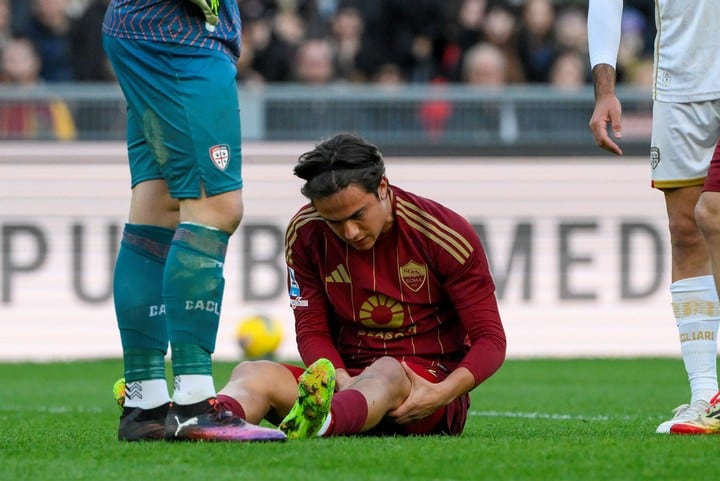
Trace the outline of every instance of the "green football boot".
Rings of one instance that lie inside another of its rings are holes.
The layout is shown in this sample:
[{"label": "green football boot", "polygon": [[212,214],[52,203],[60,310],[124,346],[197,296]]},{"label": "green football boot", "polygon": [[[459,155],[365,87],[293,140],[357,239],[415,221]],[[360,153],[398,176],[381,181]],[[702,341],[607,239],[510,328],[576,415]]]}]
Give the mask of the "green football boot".
[{"label": "green football boot", "polygon": [[322,358],[311,364],[299,378],[297,400],[289,413],[280,424],[279,428],[287,435],[288,439],[303,439],[316,436],[329,414],[331,402],[334,393],[336,376],[334,367],[329,360]]}]

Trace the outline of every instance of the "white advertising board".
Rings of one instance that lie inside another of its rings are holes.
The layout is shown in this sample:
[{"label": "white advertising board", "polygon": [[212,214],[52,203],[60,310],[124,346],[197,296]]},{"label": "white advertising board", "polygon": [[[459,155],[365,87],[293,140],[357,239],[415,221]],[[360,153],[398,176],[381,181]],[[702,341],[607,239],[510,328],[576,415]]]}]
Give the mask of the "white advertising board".
[{"label": "white advertising board", "polygon": [[[593,158],[386,158],[390,182],[437,200],[465,215],[482,235],[496,282],[511,357],[676,356],[679,350],[669,296],[669,242],[662,193],[649,188],[649,168],[644,158],[597,157]],[[121,353],[111,297],[112,265],[128,207],[129,184],[124,145],[112,143],[52,144],[1,143],[0,152],[0,360],[36,360],[117,357]],[[287,220],[305,200],[299,192],[300,182],[290,173],[298,155],[311,148],[312,144],[247,144],[244,153],[245,219],[231,242],[226,264],[226,289],[216,351],[217,359],[235,359],[240,356],[233,332],[239,319],[255,313],[265,313],[281,320],[286,326],[281,356],[296,357],[291,311],[284,285],[282,236]]]}]

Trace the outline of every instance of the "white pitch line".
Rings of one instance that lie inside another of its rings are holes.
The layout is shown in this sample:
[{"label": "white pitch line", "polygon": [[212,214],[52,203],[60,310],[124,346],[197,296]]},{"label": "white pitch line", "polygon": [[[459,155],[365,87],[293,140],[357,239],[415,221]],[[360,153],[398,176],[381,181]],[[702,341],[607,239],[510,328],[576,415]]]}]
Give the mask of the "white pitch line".
[{"label": "white pitch line", "polygon": [[0,413],[5,412],[26,412],[49,413],[55,414],[74,413],[100,413],[104,411],[104,409],[97,407],[62,406],[44,406],[34,407],[4,406],[0,406]]},{"label": "white pitch line", "polygon": [[486,417],[495,417],[514,418],[533,419],[566,420],[589,421],[631,421],[638,418],[630,416],[613,416],[603,415],[591,416],[564,414],[560,414],[533,412],[489,411],[469,411],[469,416]]},{"label": "white pitch line", "polygon": [[[630,421],[637,420],[637,417],[629,416],[621,416],[599,415],[591,416],[556,413],[528,412],[500,411],[480,411],[470,410],[468,415],[478,417],[501,418],[542,419],[561,421],[594,421],[598,422],[619,421]],[[43,406],[30,408],[22,406],[0,406],[0,415],[4,412],[32,412],[57,414],[74,413],[100,413],[106,411],[106,408],[94,407],[66,406]],[[661,416],[646,418],[649,420],[661,419]]]}]

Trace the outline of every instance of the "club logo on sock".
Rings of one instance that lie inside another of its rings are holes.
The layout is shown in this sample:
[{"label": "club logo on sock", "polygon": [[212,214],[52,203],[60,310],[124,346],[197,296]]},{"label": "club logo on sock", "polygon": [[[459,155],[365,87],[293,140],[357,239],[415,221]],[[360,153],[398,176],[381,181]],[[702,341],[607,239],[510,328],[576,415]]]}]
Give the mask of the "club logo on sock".
[{"label": "club logo on sock", "polygon": [[228,144],[221,144],[210,147],[209,152],[210,157],[213,162],[219,169],[224,171],[226,169],[229,162],[230,154],[230,150]]}]

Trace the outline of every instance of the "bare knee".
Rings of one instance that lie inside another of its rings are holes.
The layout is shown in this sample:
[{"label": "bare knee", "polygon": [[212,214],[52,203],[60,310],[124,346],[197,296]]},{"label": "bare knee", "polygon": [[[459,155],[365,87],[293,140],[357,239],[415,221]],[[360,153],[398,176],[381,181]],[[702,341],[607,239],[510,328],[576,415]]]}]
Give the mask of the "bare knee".
[{"label": "bare knee", "polygon": [[399,387],[410,382],[403,367],[397,359],[390,357],[382,357],[375,361],[362,372],[358,378],[359,379],[375,378],[387,386]]},{"label": "bare knee", "polygon": [[270,364],[270,361],[260,360],[256,361],[242,361],[233,368],[230,378],[230,382],[240,382],[246,385],[251,382],[269,368],[264,364]]},{"label": "bare knee", "polygon": [[699,230],[706,236],[716,234],[720,231],[720,203],[720,193],[709,193],[705,192],[700,198],[695,208],[695,217]]},{"label": "bare knee", "polygon": [[231,234],[237,229],[243,217],[244,209],[241,190],[237,190],[209,197],[205,196],[197,199],[183,199],[180,203],[180,217],[181,221],[192,222],[216,228]]}]

